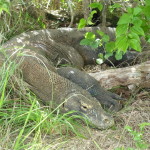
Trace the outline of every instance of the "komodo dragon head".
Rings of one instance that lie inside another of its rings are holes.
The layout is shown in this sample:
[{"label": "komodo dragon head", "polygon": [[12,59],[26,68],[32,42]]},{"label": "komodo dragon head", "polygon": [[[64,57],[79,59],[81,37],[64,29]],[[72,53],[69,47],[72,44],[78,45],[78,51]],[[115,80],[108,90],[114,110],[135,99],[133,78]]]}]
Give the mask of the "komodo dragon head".
[{"label": "komodo dragon head", "polygon": [[90,100],[87,95],[85,96],[81,94],[77,94],[73,93],[75,94],[69,94],[65,101],[63,105],[65,112],[71,111],[73,110],[76,112],[72,114],[75,114],[80,115],[84,117],[88,120],[90,126],[94,127],[95,128],[101,129],[105,129],[109,128],[114,125],[114,119],[103,110],[100,103],[94,98],[90,96]]}]

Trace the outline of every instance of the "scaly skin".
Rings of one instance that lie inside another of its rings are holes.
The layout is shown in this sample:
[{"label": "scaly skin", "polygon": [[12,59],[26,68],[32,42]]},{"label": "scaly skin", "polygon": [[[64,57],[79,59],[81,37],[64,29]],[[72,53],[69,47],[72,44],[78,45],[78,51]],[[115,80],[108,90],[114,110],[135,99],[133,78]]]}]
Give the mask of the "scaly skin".
[{"label": "scaly skin", "polygon": [[[67,63],[71,65],[75,66],[82,69],[85,59],[87,64],[87,62],[93,60],[93,57],[95,57],[95,52],[91,58],[83,59],[82,55],[85,47],[83,46],[80,47],[78,43],[76,43],[79,39],[75,40],[77,35],[78,35],[76,30],[71,33],[65,30],[43,30],[27,32],[17,36],[13,38],[4,44],[3,43],[2,49],[5,50],[7,56],[10,56],[11,60],[16,60],[16,62],[20,63],[19,67],[22,72],[24,81],[28,83],[30,88],[42,101],[44,104],[49,105],[52,101],[54,108],[60,104],[61,104],[61,112],[67,112],[71,110],[75,110],[79,114],[87,117],[91,124],[100,129],[105,129],[111,127],[114,123],[113,118],[107,114],[102,108],[100,103],[85,90],[79,86],[65,78],[57,74],[55,67],[56,66],[63,63]],[[82,49],[81,51],[75,49]],[[80,38],[83,36],[79,35]],[[71,34],[73,36],[71,39]]]}]

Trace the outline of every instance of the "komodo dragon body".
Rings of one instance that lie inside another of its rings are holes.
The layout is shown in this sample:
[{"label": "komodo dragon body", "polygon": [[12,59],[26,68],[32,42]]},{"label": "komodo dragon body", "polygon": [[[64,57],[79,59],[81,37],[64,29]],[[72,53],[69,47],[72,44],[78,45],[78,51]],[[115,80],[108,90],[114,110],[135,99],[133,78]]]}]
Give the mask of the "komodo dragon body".
[{"label": "komodo dragon body", "polygon": [[[67,112],[73,109],[78,114],[86,116],[91,123],[96,127],[100,129],[104,129],[109,127],[113,125],[114,121],[112,117],[105,113],[105,112],[102,108],[100,102],[102,97],[98,100],[90,95],[88,92],[81,87],[67,79],[59,75],[56,68],[59,64],[68,63],[78,68],[82,68],[84,64],[93,63],[97,53],[93,51],[91,51],[89,47],[85,46],[80,46],[79,43],[83,37],[83,33],[93,30],[92,28],[86,28],[80,32],[75,29],[69,29],[71,30],[64,29],[60,29],[56,30],[54,29],[34,31],[27,32],[17,36],[8,41],[2,45],[2,49],[5,50],[6,54],[13,60],[19,61],[19,68],[22,72],[24,81],[28,83],[30,88],[46,105],[53,101],[55,107],[61,104],[61,112]],[[100,93],[104,94],[108,95],[106,101],[115,101],[106,91],[100,88]],[[98,29],[94,27],[94,31]],[[87,56],[84,55],[87,53]],[[117,107],[118,110],[118,104]]]}]

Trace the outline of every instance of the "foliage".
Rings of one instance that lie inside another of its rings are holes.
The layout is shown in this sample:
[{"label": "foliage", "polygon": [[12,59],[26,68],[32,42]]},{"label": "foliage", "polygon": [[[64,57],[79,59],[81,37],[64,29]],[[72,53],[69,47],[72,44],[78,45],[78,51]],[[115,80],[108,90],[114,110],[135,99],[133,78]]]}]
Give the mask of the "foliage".
[{"label": "foliage", "polygon": [[[149,42],[150,42],[150,35],[149,31],[150,27],[150,15],[149,11],[150,7],[150,4],[148,0],[146,0],[145,3],[145,5],[141,5],[140,1],[137,6],[133,8],[128,8],[126,13],[123,13],[118,22],[116,29],[116,40],[114,41],[109,41],[109,38],[103,32],[99,31],[97,31],[100,36],[101,36],[101,41],[100,39],[95,37],[95,35],[92,39],[93,35],[92,33],[88,34],[90,36],[85,35],[85,40],[84,38],[81,42],[81,45],[88,45],[92,47],[92,48],[96,48],[102,45],[102,43],[105,43],[105,58],[107,59],[108,57],[113,55],[114,52],[117,60],[121,59],[124,54],[130,49],[133,49],[140,52],[141,51],[140,38],[143,37]],[[93,24],[91,22],[87,20],[81,19],[78,26],[78,29],[80,29],[86,26],[87,24],[89,25]],[[118,8],[121,6],[117,3],[113,5],[113,8],[111,5],[111,11],[116,8]],[[99,9],[99,6],[97,5],[93,5],[100,10],[102,7]],[[91,16],[87,19],[91,20]],[[90,37],[91,34],[91,39]]]},{"label": "foliage", "polygon": [[[96,10],[92,10],[90,13],[88,18],[86,19],[88,20],[84,19],[85,18],[80,19],[80,21],[78,25],[78,29],[84,28],[86,25],[93,25],[92,19],[94,14],[98,13],[97,12]],[[95,2],[96,3],[92,3],[88,6],[92,9],[97,8],[100,12],[102,10],[103,6],[101,3]]]},{"label": "foliage", "polygon": [[9,1],[5,0],[1,0],[0,3],[0,16],[3,11],[9,14],[10,14],[9,9],[10,4]]},{"label": "foliage", "polygon": [[29,6],[27,8],[26,3],[25,3],[21,0],[10,2],[9,3],[5,0],[3,0],[0,2],[0,6],[1,10],[4,10],[1,12],[0,19],[4,21],[1,21],[0,22],[0,42],[2,43],[14,36],[21,33],[26,31],[39,29],[44,28],[46,28],[46,26],[44,22],[43,21],[43,17],[39,15],[38,18],[34,18],[27,10],[27,9]]},{"label": "foliage", "polygon": [[[3,107],[0,108],[0,126],[4,129],[2,130],[6,130],[3,134],[7,134],[7,132],[10,132],[11,135],[9,135],[9,141],[15,142],[13,143],[15,144],[11,145],[11,149],[20,149],[26,148],[32,145],[34,141],[34,140],[38,141],[40,136],[44,134],[48,136],[53,134],[53,136],[58,135],[58,134],[62,136],[64,135],[66,137],[70,135],[70,134],[74,134],[80,137],[85,137],[77,130],[82,127],[80,126],[79,128],[79,123],[73,119],[78,118],[82,119],[82,118],[78,116],[74,116],[70,115],[74,112],[70,112],[63,115],[59,113],[59,109],[58,108],[53,111],[50,110],[50,108],[45,106],[41,107],[36,97],[30,93],[26,93],[28,94],[25,96],[29,98],[25,100],[18,99],[12,100],[5,100],[3,104]],[[31,140],[26,144],[25,144],[27,140],[33,136],[33,140]],[[13,135],[15,135],[15,139],[13,139]],[[1,143],[3,143],[1,138]]]},{"label": "foliage", "polygon": [[150,123],[144,122],[139,125],[140,131],[139,132],[135,130],[133,130],[131,126],[125,126],[125,128],[132,136],[135,143],[136,149],[134,148],[129,147],[131,148],[123,148],[125,147],[114,149],[117,150],[146,150],[150,145],[150,144],[147,144],[143,139],[144,129],[146,126],[150,126]]}]

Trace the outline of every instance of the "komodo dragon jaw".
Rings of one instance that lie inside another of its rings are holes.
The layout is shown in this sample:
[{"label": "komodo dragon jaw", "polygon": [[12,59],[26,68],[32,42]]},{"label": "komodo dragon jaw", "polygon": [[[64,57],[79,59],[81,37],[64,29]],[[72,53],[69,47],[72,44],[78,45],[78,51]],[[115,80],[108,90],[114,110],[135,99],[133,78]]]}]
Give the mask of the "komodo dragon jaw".
[{"label": "komodo dragon jaw", "polygon": [[64,112],[75,111],[72,115],[75,114],[82,116],[86,119],[87,119],[89,125],[92,127],[103,130],[103,129],[107,129],[113,126],[114,124],[114,119],[109,115],[105,112],[101,106],[101,105],[96,99],[92,97],[92,100],[90,97],[90,99],[86,97],[80,93],[69,93],[67,97],[64,102],[63,107]]}]

